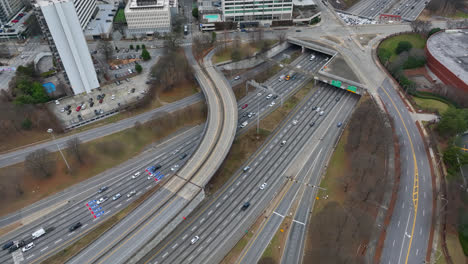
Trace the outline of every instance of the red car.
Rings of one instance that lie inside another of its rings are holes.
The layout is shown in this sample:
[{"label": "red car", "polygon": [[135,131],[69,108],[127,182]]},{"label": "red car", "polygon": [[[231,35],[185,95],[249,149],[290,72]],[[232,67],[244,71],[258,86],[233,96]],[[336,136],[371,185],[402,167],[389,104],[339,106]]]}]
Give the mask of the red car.
[{"label": "red car", "polygon": [[100,98],[99,103],[102,103],[103,101],[103,99],[101,99]]},{"label": "red car", "polygon": [[246,104],[242,106],[242,109],[244,109],[248,107],[248,104]]},{"label": "red car", "polygon": [[76,110],[78,113],[81,109],[81,105],[77,107]]},{"label": "red car", "polygon": [[20,20],[15,20],[17,19],[11,21],[14,23],[20,22],[18,21]]}]

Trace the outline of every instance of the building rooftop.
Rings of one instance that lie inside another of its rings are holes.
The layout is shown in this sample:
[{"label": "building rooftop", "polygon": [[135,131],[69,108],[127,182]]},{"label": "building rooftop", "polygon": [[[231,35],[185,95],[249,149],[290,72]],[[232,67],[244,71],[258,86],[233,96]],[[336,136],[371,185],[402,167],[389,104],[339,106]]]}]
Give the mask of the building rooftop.
[{"label": "building rooftop", "polygon": [[432,35],[427,42],[427,48],[432,55],[442,64],[459,78],[467,84],[468,84],[468,29],[458,30],[449,30]]},{"label": "building rooftop", "polygon": [[[26,22],[32,13],[31,11],[27,12],[24,12],[24,7],[17,15],[10,20],[10,22],[0,26],[0,37],[4,36],[2,35],[16,34],[25,30],[26,28],[24,23]],[[18,17],[19,14],[23,13],[23,17]],[[16,23],[12,22],[14,20],[19,20]]]},{"label": "building rooftop", "polygon": [[314,1],[312,0],[293,0],[293,5],[296,6],[307,6],[316,5]]},{"label": "building rooftop", "polygon": [[99,4],[96,6],[100,9],[99,10],[94,19],[91,20],[84,31],[85,36],[89,35],[93,35],[94,36],[99,35],[103,33],[108,33],[112,28],[112,24],[115,13],[115,6],[111,4]]}]

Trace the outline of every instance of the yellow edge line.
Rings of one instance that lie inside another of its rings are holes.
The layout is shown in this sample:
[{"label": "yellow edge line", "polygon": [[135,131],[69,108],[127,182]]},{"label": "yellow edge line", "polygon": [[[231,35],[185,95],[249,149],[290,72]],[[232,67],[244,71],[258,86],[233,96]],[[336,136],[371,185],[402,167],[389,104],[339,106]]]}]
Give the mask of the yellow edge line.
[{"label": "yellow edge line", "polygon": [[411,235],[408,247],[405,263],[406,264],[408,263],[409,254],[411,249],[412,241],[414,233],[415,225],[417,216],[418,206],[418,194],[419,190],[418,183],[418,173],[417,160],[416,160],[414,148],[410,135],[403,118],[396,105],[385,89],[385,88],[381,87],[382,89],[390,100],[393,106],[397,112],[402,122],[409,139],[410,145],[412,152],[414,164],[413,193],[414,216],[412,227]]}]

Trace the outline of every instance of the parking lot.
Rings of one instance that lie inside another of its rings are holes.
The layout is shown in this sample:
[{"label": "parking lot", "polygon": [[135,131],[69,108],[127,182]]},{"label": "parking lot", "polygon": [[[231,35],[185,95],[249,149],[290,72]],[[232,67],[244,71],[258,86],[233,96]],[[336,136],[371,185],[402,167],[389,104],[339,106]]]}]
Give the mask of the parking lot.
[{"label": "parking lot", "polygon": [[132,78],[122,81],[120,85],[114,83],[100,88],[100,92],[97,88],[91,93],[78,95],[62,98],[58,100],[59,104],[53,101],[48,104],[49,109],[55,114],[62,123],[65,129],[75,128],[115,114],[128,104],[136,102],[144,97],[146,92],[145,75],[138,75]]}]

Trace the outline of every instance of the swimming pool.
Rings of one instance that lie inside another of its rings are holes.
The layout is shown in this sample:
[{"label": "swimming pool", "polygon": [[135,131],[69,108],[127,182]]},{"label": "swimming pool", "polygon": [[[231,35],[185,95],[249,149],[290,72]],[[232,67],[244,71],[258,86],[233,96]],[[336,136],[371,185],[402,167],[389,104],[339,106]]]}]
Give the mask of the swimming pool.
[{"label": "swimming pool", "polygon": [[220,20],[220,15],[218,14],[209,14],[202,16],[209,21],[207,22],[216,22]]}]

